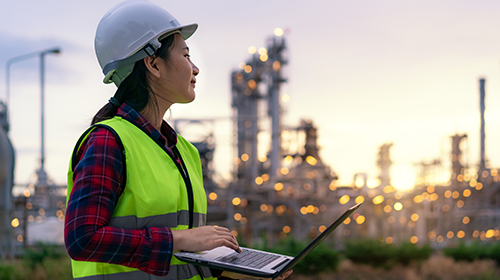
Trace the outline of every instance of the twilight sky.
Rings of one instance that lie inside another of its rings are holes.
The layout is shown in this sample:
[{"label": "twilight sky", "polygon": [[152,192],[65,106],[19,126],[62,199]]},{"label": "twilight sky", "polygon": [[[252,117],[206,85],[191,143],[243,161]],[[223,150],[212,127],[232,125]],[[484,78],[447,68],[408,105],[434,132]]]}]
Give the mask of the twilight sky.
[{"label": "twilight sky", "polygon": [[[182,23],[198,22],[200,28],[188,42],[193,60],[200,68],[196,90],[197,98],[191,105],[173,105],[171,119],[186,118],[218,118],[212,128],[202,127],[200,131],[215,130],[216,150],[216,170],[221,177],[231,170],[232,156],[231,141],[230,72],[249,57],[247,50],[250,46],[263,47],[277,26],[290,31],[286,35],[289,63],[284,71],[288,81],[281,92],[290,96],[290,101],[283,104],[286,111],[283,124],[297,127],[302,119],[311,119],[318,128],[322,160],[339,174],[341,184],[351,184],[354,173],[367,172],[369,179],[378,177],[376,164],[378,147],[389,142],[395,143],[391,151],[393,184],[400,189],[412,186],[415,172],[414,163],[440,158],[443,162],[443,173],[449,168],[450,136],[456,133],[468,133],[465,157],[471,167],[477,166],[479,158],[479,78],[486,78],[486,152],[489,167],[500,167],[500,65],[500,2],[492,0],[438,0],[400,1],[396,0],[318,1],[281,0],[269,1],[167,1],[151,0],[169,11]],[[57,184],[65,184],[69,156],[76,140],[88,125],[93,115],[114,93],[115,85],[103,85],[101,70],[95,57],[93,45],[96,26],[105,12],[121,1],[104,1],[23,0],[19,1],[3,1],[0,11],[0,76],[5,77],[5,65],[9,58],[58,46],[62,49],[62,54],[46,56],[46,172]],[[12,65],[10,106],[11,126],[10,136],[17,152],[16,183],[23,184],[31,181],[40,157],[40,102],[39,59],[33,58]],[[0,101],[5,99],[5,79],[0,77]],[[185,128],[187,138],[196,136]]]}]

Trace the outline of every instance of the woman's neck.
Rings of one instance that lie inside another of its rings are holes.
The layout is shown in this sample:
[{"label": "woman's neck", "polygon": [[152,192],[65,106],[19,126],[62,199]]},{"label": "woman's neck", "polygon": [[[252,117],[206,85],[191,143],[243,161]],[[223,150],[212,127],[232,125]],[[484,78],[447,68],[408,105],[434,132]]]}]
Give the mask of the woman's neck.
[{"label": "woman's neck", "polygon": [[158,104],[158,108],[151,108],[157,106],[149,106],[151,105],[146,106],[146,108],[141,111],[140,114],[154,126],[157,130],[161,132],[161,127],[163,119],[163,117],[168,109],[169,108],[161,108],[163,107]]}]

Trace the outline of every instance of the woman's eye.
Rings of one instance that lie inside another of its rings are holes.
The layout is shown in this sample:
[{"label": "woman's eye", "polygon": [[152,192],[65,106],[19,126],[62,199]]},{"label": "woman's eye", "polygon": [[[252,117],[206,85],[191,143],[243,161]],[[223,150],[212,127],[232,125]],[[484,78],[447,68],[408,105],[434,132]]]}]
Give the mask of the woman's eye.
[{"label": "woman's eye", "polygon": [[187,58],[189,58],[192,57],[188,54],[184,56]]}]

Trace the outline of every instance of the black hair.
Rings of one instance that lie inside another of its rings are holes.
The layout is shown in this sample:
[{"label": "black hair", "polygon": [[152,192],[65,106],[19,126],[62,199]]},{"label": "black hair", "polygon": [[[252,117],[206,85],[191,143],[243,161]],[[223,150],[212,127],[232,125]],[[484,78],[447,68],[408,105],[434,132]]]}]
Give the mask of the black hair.
[{"label": "black hair", "polygon": [[[153,91],[149,83],[149,74],[143,58],[135,63],[132,73],[124,79],[113,96],[122,103],[126,103],[139,113],[141,111],[150,103],[155,105],[157,110],[159,110]],[[108,102],[96,114],[91,121],[91,125],[112,118],[116,115],[118,107]],[[173,45],[174,37],[174,33],[160,41],[161,47],[156,51],[155,56],[168,62],[170,54],[169,48]]]}]

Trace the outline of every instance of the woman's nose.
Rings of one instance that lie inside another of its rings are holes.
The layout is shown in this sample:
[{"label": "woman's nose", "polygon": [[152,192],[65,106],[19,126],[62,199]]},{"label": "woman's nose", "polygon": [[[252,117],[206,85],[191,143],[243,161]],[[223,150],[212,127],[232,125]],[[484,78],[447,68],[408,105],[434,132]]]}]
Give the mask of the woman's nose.
[{"label": "woman's nose", "polygon": [[194,76],[197,76],[199,73],[199,69],[194,63],[192,64],[193,68],[193,72]]}]

